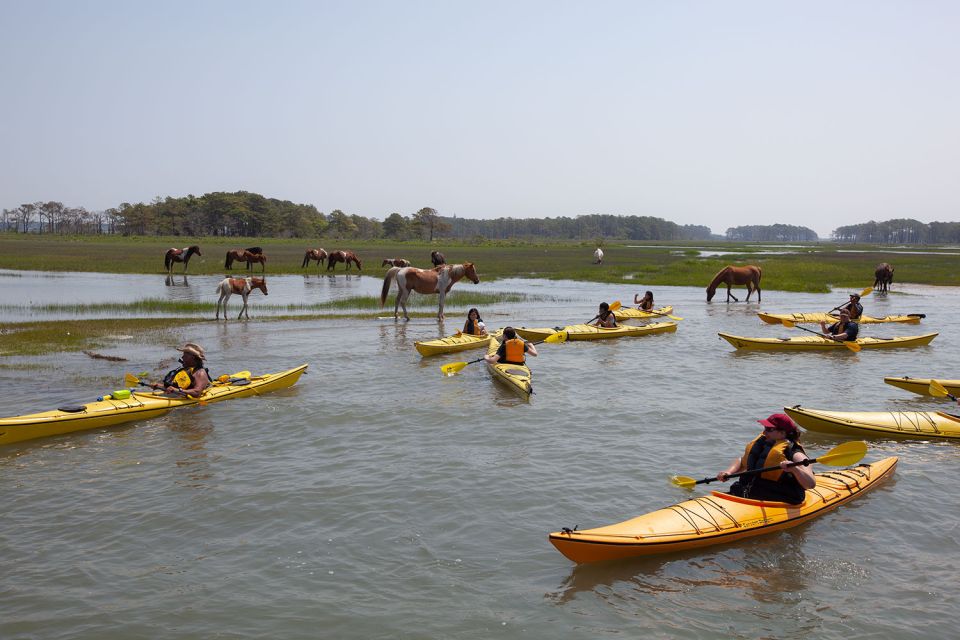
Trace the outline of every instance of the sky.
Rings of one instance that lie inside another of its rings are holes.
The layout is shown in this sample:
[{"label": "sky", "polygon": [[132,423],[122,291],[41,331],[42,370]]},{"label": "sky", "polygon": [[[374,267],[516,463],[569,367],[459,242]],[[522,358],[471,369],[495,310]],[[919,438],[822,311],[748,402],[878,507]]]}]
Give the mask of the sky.
[{"label": "sky", "polygon": [[472,218],[574,216],[587,214],[652,215],[683,224],[702,224],[721,234],[732,226],[781,223],[811,227],[823,238],[840,225],[903,217],[925,221],[960,221],[960,3],[929,1],[688,2],[683,0],[626,2],[393,0],[245,2],[241,1],[140,2],[0,0],[0,208],[41,200],[100,209],[162,197],[242,190],[379,219],[431,206],[442,215]]}]

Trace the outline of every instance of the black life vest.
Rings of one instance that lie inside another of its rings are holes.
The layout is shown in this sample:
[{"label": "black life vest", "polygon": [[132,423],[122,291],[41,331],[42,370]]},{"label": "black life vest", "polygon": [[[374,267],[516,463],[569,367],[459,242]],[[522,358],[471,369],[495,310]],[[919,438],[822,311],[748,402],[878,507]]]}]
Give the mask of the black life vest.
[{"label": "black life vest", "polygon": [[[188,389],[193,387],[195,383],[194,373],[196,369],[181,366],[169,372],[164,376],[163,383],[164,386],[173,386],[182,389]],[[185,386],[177,381],[177,377],[181,372],[185,374],[189,380],[189,384]],[[207,372],[208,379],[212,380],[209,371],[205,366],[203,370]]]}]

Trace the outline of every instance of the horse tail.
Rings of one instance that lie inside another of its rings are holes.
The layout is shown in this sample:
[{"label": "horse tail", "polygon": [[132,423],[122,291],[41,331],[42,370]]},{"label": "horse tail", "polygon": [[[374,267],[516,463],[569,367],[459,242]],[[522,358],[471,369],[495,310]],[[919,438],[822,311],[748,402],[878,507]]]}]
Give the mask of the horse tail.
[{"label": "horse tail", "polygon": [[165,255],[164,263],[165,265],[165,269],[170,270],[172,262],[172,258],[170,252],[168,251]]},{"label": "horse tail", "polygon": [[762,270],[760,266],[755,266],[755,267],[757,274],[757,283],[759,284],[760,281],[762,277]]},{"label": "horse tail", "polygon": [[380,308],[384,306],[390,287],[391,283],[401,268],[399,267],[391,267],[387,272],[385,276],[381,292],[380,301]]},{"label": "horse tail", "polygon": [[301,267],[303,268],[307,266],[309,261],[310,252],[308,250],[305,254]]},{"label": "horse tail", "polygon": [[227,269],[231,268],[232,263],[232,259],[231,252],[227,250],[225,261],[225,268]]}]

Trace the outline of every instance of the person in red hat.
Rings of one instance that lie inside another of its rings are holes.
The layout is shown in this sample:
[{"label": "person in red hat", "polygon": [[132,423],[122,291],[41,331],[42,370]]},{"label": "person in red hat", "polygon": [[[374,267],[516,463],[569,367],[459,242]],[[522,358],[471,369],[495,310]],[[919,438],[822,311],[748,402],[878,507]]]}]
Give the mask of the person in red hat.
[{"label": "person in red hat", "polygon": [[[730,494],[753,499],[785,502],[798,505],[803,502],[806,490],[815,487],[816,480],[808,465],[808,459],[799,441],[799,429],[788,415],[777,413],[758,421],[763,427],[763,433],[746,446],[744,455],[734,460],[727,469],[717,474],[717,479],[723,483],[731,474],[778,465],[780,469],[740,477],[729,489]],[[791,462],[800,464],[790,467]]]}]

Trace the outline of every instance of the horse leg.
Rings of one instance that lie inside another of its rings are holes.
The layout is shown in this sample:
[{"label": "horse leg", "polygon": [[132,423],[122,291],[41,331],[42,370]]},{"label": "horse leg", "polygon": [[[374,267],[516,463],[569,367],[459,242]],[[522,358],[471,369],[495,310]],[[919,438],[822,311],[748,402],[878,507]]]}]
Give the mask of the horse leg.
[{"label": "horse leg", "polygon": [[[238,320],[242,318],[247,308],[247,302],[248,296],[246,295],[242,295],[243,301],[243,305],[238,316]],[[246,318],[249,318],[248,314]]]},{"label": "horse leg", "polygon": [[216,320],[219,320],[220,306],[222,302],[225,320],[227,319],[226,308],[226,301],[229,299],[230,295],[229,293],[224,293],[222,290],[217,305]]},{"label": "horse leg", "polygon": [[402,306],[404,314],[404,318],[407,322],[410,319],[408,313],[406,302],[412,290],[406,289],[401,292],[403,293],[398,293],[398,297],[403,296],[399,298],[400,305]]},{"label": "horse leg", "polygon": [[438,292],[439,296],[438,317],[438,322],[444,322],[444,304],[446,291],[442,288]]},{"label": "horse leg", "polygon": [[729,303],[731,297],[735,302],[739,302],[738,298],[734,295],[732,294],[731,290],[731,286],[729,283],[727,286],[727,300],[725,300]]}]

